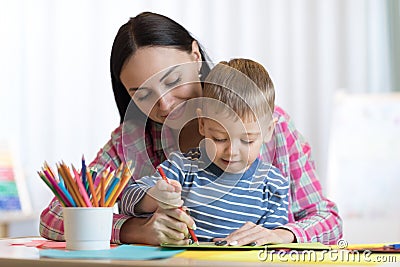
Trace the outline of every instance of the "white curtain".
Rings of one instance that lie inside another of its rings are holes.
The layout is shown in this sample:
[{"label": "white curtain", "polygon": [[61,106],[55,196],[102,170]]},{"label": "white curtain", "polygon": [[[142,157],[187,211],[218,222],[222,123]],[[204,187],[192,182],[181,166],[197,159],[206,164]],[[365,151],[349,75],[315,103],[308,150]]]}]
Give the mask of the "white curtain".
[{"label": "white curtain", "polygon": [[[321,179],[325,185],[328,140],[333,94],[339,89],[351,92],[386,92],[394,89],[390,57],[390,45],[387,2],[378,0],[301,0],[232,0],[116,1],[94,0],[79,1],[43,0],[1,0],[0,5],[0,109],[1,113],[0,138],[16,144],[27,182],[33,207],[37,214],[50,201],[51,193],[38,178],[36,172],[46,159],[51,165],[58,161],[78,164],[83,153],[89,161],[108,139],[112,130],[118,125],[119,118],[112,94],[109,71],[109,59],[112,42],[119,27],[131,17],[143,11],[153,11],[169,16],[185,26],[200,41],[214,61],[226,60],[235,57],[245,57],[259,61],[267,68],[275,84],[278,104],[288,111],[307,140],[311,143]],[[29,224],[29,234],[37,234],[37,222]]]}]

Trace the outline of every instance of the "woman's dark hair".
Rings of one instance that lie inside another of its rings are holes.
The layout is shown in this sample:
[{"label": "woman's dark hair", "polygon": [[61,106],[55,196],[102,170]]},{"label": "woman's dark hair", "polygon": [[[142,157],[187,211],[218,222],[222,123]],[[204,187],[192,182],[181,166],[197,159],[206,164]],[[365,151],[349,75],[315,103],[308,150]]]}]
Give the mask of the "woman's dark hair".
[{"label": "woman's dark hair", "polygon": [[[120,79],[121,70],[124,64],[136,51],[139,47],[154,46],[161,46],[172,47],[190,53],[192,50],[192,43],[195,39],[191,35],[185,28],[173,20],[165,16],[149,12],[144,12],[132,18],[125,24],[121,26],[114,40],[111,53],[110,66],[112,85],[115,99],[120,116],[120,123],[129,118],[132,111],[126,114],[131,98]],[[205,62],[207,59],[205,53],[199,43],[199,48],[203,62],[200,73],[204,78],[210,70],[209,65]]]}]

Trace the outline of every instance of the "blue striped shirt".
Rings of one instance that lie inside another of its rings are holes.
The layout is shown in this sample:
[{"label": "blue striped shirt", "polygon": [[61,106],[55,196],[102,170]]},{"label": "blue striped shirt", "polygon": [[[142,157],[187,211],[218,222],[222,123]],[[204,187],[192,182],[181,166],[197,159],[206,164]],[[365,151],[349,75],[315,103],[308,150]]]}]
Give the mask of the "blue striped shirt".
[{"label": "blue striped shirt", "polygon": [[[239,229],[245,222],[252,222],[270,229],[278,227],[288,222],[288,181],[282,175],[278,168],[257,159],[245,173],[238,174],[226,173],[209,160],[205,153],[201,153],[199,149],[194,149],[186,154],[177,152],[171,153],[168,160],[164,161],[161,165],[167,177],[179,181],[182,186],[182,198],[197,226],[195,233],[200,241],[209,241],[217,237],[225,237],[235,230]],[[128,215],[141,216],[149,216],[149,214],[137,214],[134,210],[135,205],[140,201],[145,194],[161,177],[158,172],[151,176],[146,176],[132,183],[123,193],[121,207],[121,212]]]}]

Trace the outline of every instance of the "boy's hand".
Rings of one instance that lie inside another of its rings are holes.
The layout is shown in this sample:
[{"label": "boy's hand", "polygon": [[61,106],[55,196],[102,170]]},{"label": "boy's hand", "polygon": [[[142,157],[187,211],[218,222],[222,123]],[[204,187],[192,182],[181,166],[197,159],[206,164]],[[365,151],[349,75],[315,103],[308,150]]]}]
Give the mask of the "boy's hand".
[{"label": "boy's hand", "polygon": [[171,209],[180,207],[183,205],[183,201],[181,198],[181,192],[182,188],[180,183],[174,180],[169,180],[169,184],[163,180],[158,180],[156,184],[152,188],[148,190],[147,194],[156,200],[160,208],[165,209]]},{"label": "boy's hand", "polygon": [[195,229],[193,219],[183,211],[179,209],[169,209],[165,210],[158,208],[150,218],[142,218],[132,217],[129,219],[122,225],[120,233],[120,239],[122,243],[140,243],[152,245],[158,245],[165,243],[181,245],[186,245],[190,244],[190,240],[187,237],[189,233],[188,231],[188,227]]},{"label": "boy's hand", "polygon": [[286,229],[267,229],[260,225],[257,225],[251,222],[246,222],[242,227],[236,230],[226,237],[224,238],[214,238],[213,240],[214,242],[219,241],[220,244],[239,246],[250,244],[262,245],[270,243],[289,243],[296,242],[294,234],[290,231]]}]

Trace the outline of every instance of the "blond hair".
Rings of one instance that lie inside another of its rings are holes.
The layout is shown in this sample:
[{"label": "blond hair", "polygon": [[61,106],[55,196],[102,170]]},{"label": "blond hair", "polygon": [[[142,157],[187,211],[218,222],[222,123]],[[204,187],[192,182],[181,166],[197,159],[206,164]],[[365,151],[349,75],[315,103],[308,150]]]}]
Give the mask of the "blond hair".
[{"label": "blond hair", "polygon": [[241,119],[248,121],[255,121],[259,118],[268,115],[272,116],[274,108],[275,94],[274,87],[269,75],[265,68],[261,64],[249,59],[239,59],[231,59],[229,62],[223,61],[217,64],[210,72],[205,80],[203,91],[203,97],[218,100],[222,105],[214,105],[217,111],[226,110],[227,107],[231,108]]}]

